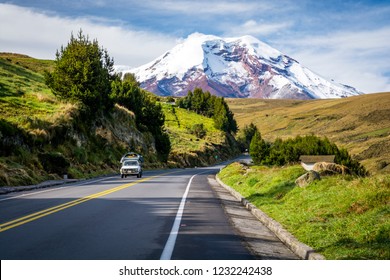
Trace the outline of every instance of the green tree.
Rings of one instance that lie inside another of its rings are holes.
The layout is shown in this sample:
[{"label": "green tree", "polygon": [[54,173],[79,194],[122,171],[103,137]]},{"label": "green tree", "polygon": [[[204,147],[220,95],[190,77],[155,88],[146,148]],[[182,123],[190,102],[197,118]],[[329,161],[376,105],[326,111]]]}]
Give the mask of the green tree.
[{"label": "green tree", "polygon": [[253,160],[257,164],[282,165],[300,162],[299,161],[300,155],[335,155],[335,163],[341,164],[347,166],[355,175],[364,176],[368,175],[366,169],[356,160],[352,159],[346,149],[339,149],[336,144],[332,143],[328,138],[322,138],[312,135],[304,136],[300,136],[290,139],[282,140],[278,138],[272,145],[267,144],[261,137],[260,134],[256,132],[252,139],[250,146],[250,154]]},{"label": "green tree", "polygon": [[240,134],[238,138],[238,140],[241,150],[243,151],[248,150],[252,139],[254,135],[258,129],[253,123],[248,124],[250,125],[245,125],[243,129],[241,131],[240,129]]},{"label": "green tree", "polygon": [[251,140],[249,153],[252,159],[255,164],[261,164],[269,155],[269,146],[261,136],[260,132],[258,131],[257,130]]},{"label": "green tree", "polygon": [[164,127],[165,116],[163,112],[160,104],[156,102],[156,98],[151,94],[138,87],[136,83],[131,79],[126,79],[122,81],[118,80],[113,81],[112,86],[111,99],[116,103],[125,107],[134,112],[137,126],[140,131],[149,132],[153,135],[155,139],[156,149],[161,160],[166,161],[170,152],[171,146],[168,134],[165,132]]},{"label": "green tree", "polygon": [[225,107],[221,98],[220,98],[218,99],[217,99],[214,105],[214,113],[213,117],[215,125],[216,128],[224,131],[228,131],[229,127],[229,121],[227,116],[227,112]]},{"label": "green tree", "polygon": [[180,108],[182,108],[192,110],[192,101],[193,95],[192,91],[188,91],[187,96],[183,97],[184,98],[179,98],[176,102],[177,106]]},{"label": "green tree", "polygon": [[125,73],[123,77],[123,82],[127,82],[134,85],[138,87],[140,87],[140,83],[137,80],[134,73],[133,73],[127,72],[129,73]]},{"label": "green tree", "polygon": [[112,106],[109,97],[111,89],[111,82],[117,77],[113,74],[113,70],[114,61],[108,54],[107,50],[100,48],[97,40],[90,41],[88,37],[83,34],[81,29],[76,37],[71,34],[70,40],[65,48],[62,46],[59,52],[57,49],[54,72],[45,72],[45,82],[57,97],[81,103],[90,112],[98,112]]},{"label": "green tree", "polygon": [[238,127],[236,121],[234,118],[234,114],[232,113],[223,97],[217,97],[216,99],[215,97],[213,104],[214,104],[214,108],[212,117],[213,117],[215,123],[215,127],[229,133],[236,133],[238,129]]},{"label": "green tree", "polygon": [[203,90],[199,88],[195,88],[193,92],[189,91],[187,95],[177,101],[177,105],[181,108],[188,109],[202,115],[213,118],[215,123],[215,127],[226,132],[231,133],[236,133],[238,129],[237,123],[234,118],[234,114],[230,110],[227,104],[223,98],[214,96],[209,93],[211,92],[203,92]]}]

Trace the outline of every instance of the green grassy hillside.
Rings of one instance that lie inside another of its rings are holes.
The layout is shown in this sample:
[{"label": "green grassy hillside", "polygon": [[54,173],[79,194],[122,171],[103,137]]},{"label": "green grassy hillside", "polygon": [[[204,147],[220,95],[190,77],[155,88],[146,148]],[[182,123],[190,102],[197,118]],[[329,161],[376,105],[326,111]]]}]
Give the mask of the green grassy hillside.
[{"label": "green grassy hillside", "polygon": [[285,139],[299,135],[307,135],[311,134],[327,137],[341,147],[345,148],[372,173],[390,173],[390,93],[377,93],[341,99],[299,101],[295,100],[272,100],[250,99],[227,99],[227,103],[234,114],[240,128],[252,122],[257,126],[265,139],[272,142],[278,137]]},{"label": "green grassy hillside", "polygon": [[[153,137],[150,133],[142,133],[137,130],[134,114],[125,108],[117,105],[110,111],[88,124],[82,120],[79,107],[72,103],[63,101],[54,96],[45,84],[43,72],[53,70],[54,62],[49,60],[41,60],[18,54],[0,53],[0,185],[23,185],[37,183],[44,180],[61,178],[65,172],[72,178],[83,178],[109,173],[118,172],[121,155],[129,150],[144,154],[146,168],[167,167],[158,160]],[[174,167],[205,166],[230,157],[239,151],[235,147],[235,140],[214,128],[213,120],[162,102],[166,120],[165,125],[169,134],[172,145],[168,166]],[[193,124],[202,124],[201,131],[196,130]]]},{"label": "green grassy hillside", "polygon": [[47,87],[44,82],[43,73],[44,70],[50,70],[53,66],[53,62],[40,60],[21,55],[14,54],[0,53],[0,111],[1,117],[14,124],[24,127],[28,127],[33,119],[44,121],[54,118],[56,113],[60,112],[69,106],[69,104],[62,103],[55,98]]},{"label": "green grassy hillside", "polygon": [[219,176],[226,184],[230,185],[256,206],[283,225],[290,232],[302,242],[312,247],[328,259],[390,259],[390,213],[389,209],[390,189],[390,177],[385,175],[377,175],[373,177],[361,178],[343,175],[324,177],[304,188],[297,187],[295,181],[298,177],[306,172],[301,166],[276,167],[254,166],[250,167],[235,163],[228,166],[221,171]]},{"label": "green grassy hillside", "polygon": [[239,150],[235,140],[232,137],[220,130],[215,128],[213,119],[200,115],[188,110],[176,107],[175,105],[164,103],[163,108],[165,116],[165,125],[170,137],[172,148],[169,159],[171,166],[175,166],[179,167],[186,166],[206,166],[230,158],[234,155],[239,154]]},{"label": "green grassy hillside", "polygon": [[286,139],[301,135],[315,135],[328,138],[342,148],[346,148],[353,157],[359,160],[372,175],[365,178],[343,175],[324,177],[304,188],[296,187],[295,180],[305,172],[301,166],[270,167],[262,166],[248,166],[233,164],[222,170],[219,175],[223,181],[234,188],[260,209],[276,220],[301,241],[311,246],[328,259],[389,259],[390,249],[389,240],[390,226],[389,221],[390,175],[390,93],[378,93],[341,99],[300,101],[290,100],[228,99],[227,102],[234,115],[240,128],[253,122],[259,129],[264,139],[271,142],[278,138]]},{"label": "green grassy hillside", "polygon": [[22,55],[1,53],[0,58],[0,143],[1,147],[0,160],[0,185],[20,185],[33,184],[45,180],[62,178],[64,172],[71,178],[84,178],[108,173],[119,172],[119,161],[123,153],[131,150],[141,153],[145,156],[147,167],[163,166],[158,162],[151,135],[143,134],[137,130],[133,113],[118,105],[111,111],[97,118],[91,123],[85,123],[80,116],[80,110],[77,105],[59,100],[51,92],[45,84],[43,74],[45,70],[50,71],[54,65],[53,61],[41,60]]}]

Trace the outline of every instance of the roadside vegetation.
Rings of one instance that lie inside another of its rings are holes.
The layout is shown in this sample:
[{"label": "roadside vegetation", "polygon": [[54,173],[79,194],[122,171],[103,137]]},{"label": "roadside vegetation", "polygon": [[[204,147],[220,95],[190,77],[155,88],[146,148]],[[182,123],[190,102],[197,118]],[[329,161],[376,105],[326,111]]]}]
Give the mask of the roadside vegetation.
[{"label": "roadside vegetation", "polygon": [[57,52],[55,61],[38,60],[22,55],[1,53],[0,61],[0,185],[21,185],[34,184],[45,180],[62,178],[65,173],[71,178],[80,178],[91,177],[103,174],[118,172],[121,155],[129,150],[143,154],[146,159],[145,166],[150,167],[165,166],[170,149],[169,139],[164,130],[164,116],[160,106],[150,93],[145,92],[135,85],[131,85],[131,79],[122,80],[112,72],[113,60],[109,57],[108,52],[99,46],[97,40],[90,41],[80,30],[76,37],[72,35],[70,41]]},{"label": "roadside vegetation", "polygon": [[163,105],[164,112],[166,117],[165,127],[169,133],[172,149],[169,157],[170,161],[170,166],[184,166],[188,167],[201,166],[207,166],[231,158],[240,152],[235,136],[238,129],[234,116],[223,98],[211,95],[209,92],[205,92],[199,88],[195,88],[194,91],[189,91],[187,95],[183,97],[174,99],[168,98],[170,102]]},{"label": "roadside vegetation", "polygon": [[356,160],[351,157],[346,149],[339,149],[336,144],[333,143],[326,138],[321,138],[313,135],[301,136],[297,136],[292,139],[287,139],[283,140],[279,138],[274,141],[273,143],[267,142],[262,138],[260,132],[256,130],[250,143],[250,154],[255,164],[259,164],[283,166],[289,164],[299,163],[300,156],[305,155],[335,155],[335,163],[342,165],[348,168],[349,173],[361,176],[365,176],[369,174],[364,167]]},{"label": "roadside vegetation", "polygon": [[[326,137],[320,137],[313,135],[278,138],[273,141],[267,141],[263,139],[260,132],[255,124],[251,123],[243,128],[238,137],[241,149],[248,150],[253,161],[250,165],[242,163],[234,163],[223,169],[218,175],[226,184],[232,187],[257,207],[279,222],[290,232],[302,242],[312,247],[328,259],[390,259],[390,176],[377,174],[370,175],[365,168],[358,160],[353,158],[345,148],[340,148]],[[338,174],[331,170],[321,173],[320,179],[310,183],[305,187],[299,187],[296,180],[307,172],[299,164],[300,155],[335,155],[335,162],[342,166],[343,174]]]},{"label": "roadside vegetation", "polygon": [[198,114],[196,112],[186,109],[177,107],[173,102],[163,102],[162,106],[165,116],[165,127],[168,133],[172,147],[168,161],[170,167],[183,167],[206,166],[228,159],[240,153],[237,142],[232,135],[216,127],[215,122],[213,118]]},{"label": "roadside vegetation", "polygon": [[189,91],[186,96],[177,100],[178,107],[190,110],[196,113],[213,119],[215,127],[219,129],[228,133],[237,133],[238,128],[234,115],[225,101],[223,97],[219,97],[212,95],[208,91],[204,92],[199,88],[195,88],[194,91]]},{"label": "roadside vegetation", "polygon": [[239,127],[243,128],[253,123],[259,130],[263,139],[267,142],[275,142],[278,138],[284,140],[306,135],[313,135],[328,139],[342,149],[346,149],[353,159],[359,161],[370,174],[390,174],[390,92],[384,93],[366,94],[348,98],[321,100],[275,100],[253,99],[225,99],[234,115]]},{"label": "roadside vegetation", "polygon": [[294,165],[281,167],[249,166],[238,163],[233,163],[222,170],[219,174],[220,179],[235,189],[256,206],[281,224],[302,242],[309,245],[328,259],[390,259],[390,177],[385,175],[364,178],[350,175],[345,176],[340,175],[324,177],[304,188],[297,187],[294,182],[298,177],[306,172],[300,165]]},{"label": "roadside vegetation", "polygon": [[0,186],[22,185],[35,184],[45,180],[60,179],[65,173],[70,178],[84,178],[119,172],[119,159],[126,152],[132,151],[144,155],[146,168],[205,166],[228,158],[238,153],[234,136],[221,130],[225,125],[224,118],[230,111],[225,103],[218,99],[220,111],[224,113],[218,126],[216,117],[204,116],[190,110],[179,108],[175,105],[166,103],[163,99],[140,88],[133,74],[127,74],[123,77],[113,72],[113,60],[105,49],[101,47],[96,39],[92,41],[80,30],[76,36],[72,34],[68,44],[57,50],[55,61],[35,59],[21,54],[0,53]]},{"label": "roadside vegetation", "polygon": [[[146,168],[207,166],[230,158],[242,151],[249,151],[256,166],[249,166],[235,163],[222,170],[219,177],[237,190],[258,207],[278,221],[303,242],[313,247],[329,259],[390,259],[390,224],[389,220],[390,164],[390,93],[368,95],[336,100],[299,101],[295,100],[226,100],[197,89],[178,99],[158,97],[141,89],[134,76],[129,74],[121,78],[113,72],[113,60],[96,40],[91,41],[80,31],[75,38],[72,34],[68,45],[57,50],[56,61],[34,59],[24,55],[0,53],[0,186],[34,184],[45,180],[62,178],[65,173],[71,178],[83,178],[118,172],[120,158],[125,152],[132,151],[144,155]],[[305,172],[297,163],[299,155],[335,154],[337,163],[345,165],[353,172],[349,175],[326,176],[304,188],[295,186],[295,180]]]}]

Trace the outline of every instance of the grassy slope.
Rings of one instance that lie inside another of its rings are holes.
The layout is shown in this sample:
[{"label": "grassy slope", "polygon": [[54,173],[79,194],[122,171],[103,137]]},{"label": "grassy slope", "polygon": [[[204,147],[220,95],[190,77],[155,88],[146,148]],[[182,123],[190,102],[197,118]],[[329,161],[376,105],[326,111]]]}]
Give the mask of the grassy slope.
[{"label": "grassy slope", "polygon": [[338,176],[328,177],[314,183],[305,188],[296,187],[294,182],[296,178],[305,172],[300,166],[292,166],[285,168],[273,168],[254,166],[250,168],[234,163],[221,171],[219,175],[223,181],[234,188],[259,208],[280,223],[301,241],[316,249],[328,259],[390,259],[390,253],[390,177],[385,175],[378,175],[373,178],[359,178]]},{"label": "grassy slope", "polygon": [[[229,158],[236,153],[238,153],[238,150],[233,148],[229,148],[227,144],[227,139],[226,134],[214,127],[214,121],[210,118],[202,116],[190,111],[180,108],[178,108],[174,105],[164,103],[162,104],[165,117],[165,126],[169,134],[172,146],[170,157],[172,166],[177,166],[178,162],[182,166],[204,166],[221,160]],[[203,138],[197,137],[191,130],[195,124],[203,124],[206,134]]]},{"label": "grassy slope", "polygon": [[[69,171],[70,177],[82,177],[117,171],[116,164],[119,160],[121,153],[130,150],[142,153],[145,158],[147,167],[162,167],[152,146],[153,139],[148,134],[142,135],[135,127],[134,115],[126,109],[116,106],[112,112],[91,126],[87,126],[77,121],[78,113],[78,108],[73,104],[61,101],[54,96],[44,83],[43,74],[45,70],[52,70],[55,62],[48,60],[41,60],[18,54],[0,53],[0,140],[7,142],[21,142],[11,156],[0,157],[0,185],[15,185],[36,183],[40,181],[60,177],[54,174],[48,174],[44,169],[38,157],[38,153],[51,153],[60,152],[71,164]],[[203,166],[229,157],[237,151],[229,149],[225,134],[215,129],[213,120],[179,108],[173,109],[172,105],[162,103],[166,119],[166,126],[172,142],[172,152],[170,158],[170,166],[176,167],[189,166]],[[200,140],[188,130],[196,123],[205,125],[206,136]],[[23,133],[23,140],[15,136],[11,137],[4,132],[11,126],[17,134]]]},{"label": "grassy slope", "polygon": [[152,140],[148,135],[142,135],[135,127],[134,115],[124,108],[117,106],[107,115],[99,119],[93,125],[87,125],[78,121],[79,111],[76,105],[58,100],[44,84],[43,71],[52,69],[54,65],[53,61],[35,59],[27,56],[14,54],[0,53],[0,140],[14,148],[11,155],[0,157],[0,185],[16,185],[33,184],[43,180],[60,178],[61,174],[52,173],[45,169],[44,164],[38,155],[43,154],[61,153],[70,164],[68,171],[69,177],[86,177],[95,176],[99,174],[117,172],[121,155],[130,148],[146,155],[148,165],[156,167],[156,157],[154,152],[149,153]]},{"label": "grassy slope", "polygon": [[303,242],[313,247],[330,259],[390,259],[390,212],[389,208],[390,192],[390,93],[379,93],[342,99],[301,101],[293,100],[227,99],[228,104],[233,112],[240,127],[252,122],[259,128],[265,140],[272,141],[279,137],[284,139],[301,135],[314,134],[320,136],[325,136],[350,152],[356,158],[361,161],[373,175],[364,179],[338,176],[325,178],[305,188],[296,187],[294,182],[297,177],[305,172],[300,166],[281,168],[253,167],[247,169],[237,164],[228,167],[221,172],[222,179],[240,192],[262,210],[278,221]]},{"label": "grassy slope", "polygon": [[278,137],[283,138],[294,137],[298,135],[314,134],[320,136],[325,136],[340,146],[347,148],[350,153],[364,164],[371,173],[390,173],[390,93],[379,93],[341,99],[301,101],[297,100],[272,100],[250,99],[226,99],[227,103],[234,114],[240,128],[252,122],[257,126],[266,140],[273,141]]},{"label": "grassy slope", "polygon": [[49,121],[57,116],[57,111],[59,114],[70,105],[58,101],[53,95],[44,83],[43,72],[45,69],[50,70],[54,65],[52,61],[44,61],[21,55],[0,53],[0,113],[3,118],[13,123],[23,127],[28,128],[33,121]]}]

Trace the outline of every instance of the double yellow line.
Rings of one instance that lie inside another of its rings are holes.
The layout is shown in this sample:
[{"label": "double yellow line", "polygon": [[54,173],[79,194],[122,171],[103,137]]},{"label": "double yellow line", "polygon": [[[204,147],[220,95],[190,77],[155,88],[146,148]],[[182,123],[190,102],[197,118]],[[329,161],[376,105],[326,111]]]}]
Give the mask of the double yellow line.
[{"label": "double yellow line", "polygon": [[[139,183],[147,181],[162,175],[159,175],[158,176],[154,176],[142,179],[123,185],[104,191],[97,193],[81,198],[62,204],[40,211],[36,212],[8,222],[0,224],[0,233],[5,231],[13,228],[30,222],[41,218],[49,215],[63,210],[91,200],[97,198],[116,192],[135,185]],[[169,173],[165,173],[165,175]]]}]

